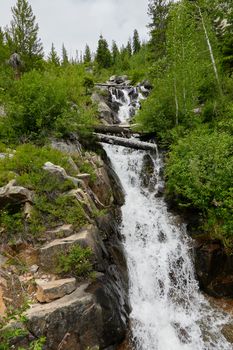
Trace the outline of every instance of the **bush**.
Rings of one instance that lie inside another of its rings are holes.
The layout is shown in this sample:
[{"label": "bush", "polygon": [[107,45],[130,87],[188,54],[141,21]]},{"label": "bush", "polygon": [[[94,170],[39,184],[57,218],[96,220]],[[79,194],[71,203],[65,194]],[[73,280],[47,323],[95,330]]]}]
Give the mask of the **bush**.
[{"label": "bush", "polygon": [[60,273],[69,274],[73,275],[80,278],[82,277],[86,277],[90,276],[90,275],[93,270],[92,262],[91,261],[93,254],[92,250],[88,247],[83,249],[80,245],[76,244],[71,248],[69,252],[66,253],[59,256],[58,261],[58,269]]},{"label": "bush", "polygon": [[166,172],[167,182],[167,190],[169,195],[176,199],[180,206],[193,207],[199,209],[205,216],[206,220],[204,228],[211,232],[212,236],[217,237],[223,240],[225,244],[229,244],[228,239],[233,236],[232,230],[233,224],[233,189],[232,185],[233,163],[233,138],[227,133],[220,133],[216,131],[211,131],[206,127],[202,127],[179,140],[177,144],[172,147],[167,164]]},{"label": "bush", "polygon": [[66,66],[41,72],[33,70],[24,74],[20,80],[13,81],[11,86],[8,87],[4,102],[7,107],[8,118],[6,118],[2,133],[5,138],[17,138],[29,140],[48,136],[48,130],[51,135],[57,131],[59,135],[65,135],[71,131],[80,132],[84,129],[88,129],[95,121],[95,110],[92,104],[89,96],[86,96],[86,84],[84,67],[76,66]]}]

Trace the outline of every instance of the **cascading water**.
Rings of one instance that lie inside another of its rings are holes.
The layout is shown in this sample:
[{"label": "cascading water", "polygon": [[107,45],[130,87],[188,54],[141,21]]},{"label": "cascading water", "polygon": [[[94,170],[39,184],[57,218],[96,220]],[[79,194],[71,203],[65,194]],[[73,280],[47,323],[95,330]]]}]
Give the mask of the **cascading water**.
[{"label": "cascading water", "polygon": [[[130,285],[129,296],[132,308],[131,319],[131,328],[135,349],[140,350],[208,350],[212,349],[225,350],[232,349],[232,345],[228,343],[221,333],[221,327],[227,320],[227,316],[212,308],[199,291],[197,283],[195,279],[194,270],[190,253],[192,243],[186,234],[184,225],[177,223],[178,219],[168,212],[163,198],[158,196],[158,188],[163,185],[160,173],[162,162],[158,154],[151,154],[152,163],[154,170],[150,180],[150,184],[146,187],[143,182],[145,157],[146,151],[129,150],[121,146],[103,145],[123,185],[126,195],[125,204],[122,208],[122,233],[127,260]],[[121,122],[128,121],[131,100],[127,92],[123,89],[123,95],[119,99],[121,103],[119,114]]]}]

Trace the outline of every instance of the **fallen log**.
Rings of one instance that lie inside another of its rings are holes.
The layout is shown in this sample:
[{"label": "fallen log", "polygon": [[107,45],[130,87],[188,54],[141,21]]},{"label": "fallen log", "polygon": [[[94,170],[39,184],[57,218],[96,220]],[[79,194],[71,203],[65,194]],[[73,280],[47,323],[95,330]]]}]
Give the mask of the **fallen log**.
[{"label": "fallen log", "polygon": [[102,134],[98,133],[94,133],[94,134],[100,142],[116,145],[124,146],[125,147],[140,150],[157,151],[157,145],[152,143],[147,142],[143,142],[135,139],[130,138],[130,139],[122,137],[115,136]]},{"label": "fallen log", "polygon": [[95,83],[95,86],[106,87],[111,88],[111,87],[115,88],[124,89],[130,89],[134,88],[134,86],[126,85],[115,84],[101,83]]}]

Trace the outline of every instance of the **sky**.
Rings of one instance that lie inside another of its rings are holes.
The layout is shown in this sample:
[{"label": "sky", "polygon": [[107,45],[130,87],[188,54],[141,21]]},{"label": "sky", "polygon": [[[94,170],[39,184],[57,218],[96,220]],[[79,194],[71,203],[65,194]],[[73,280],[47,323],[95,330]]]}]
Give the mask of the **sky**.
[{"label": "sky", "polygon": [[[87,42],[91,48],[91,50],[95,50],[100,33],[106,38],[111,45],[112,40],[116,40],[117,44],[121,45],[127,42],[130,36],[132,36],[134,29],[137,29],[142,40],[148,39],[148,32],[147,25],[149,21],[147,13],[148,0],[29,0],[40,28],[39,35],[42,40],[46,55],[49,51],[53,42],[60,55],[63,42],[69,55],[75,57],[76,50],[83,51]],[[16,0],[0,0],[0,26],[4,28],[11,21],[11,8],[16,2]]]}]

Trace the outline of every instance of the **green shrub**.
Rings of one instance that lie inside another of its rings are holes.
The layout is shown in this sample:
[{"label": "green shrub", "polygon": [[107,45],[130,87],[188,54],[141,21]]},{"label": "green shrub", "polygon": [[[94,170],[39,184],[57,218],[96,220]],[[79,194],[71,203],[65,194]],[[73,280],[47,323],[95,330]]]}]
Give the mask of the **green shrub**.
[{"label": "green shrub", "polygon": [[76,244],[66,253],[59,256],[58,259],[58,269],[60,273],[69,274],[73,275],[80,278],[83,277],[89,277],[93,270],[92,262],[91,262],[93,254],[93,253],[90,247],[84,248],[77,244]]},{"label": "green shrub", "polygon": [[[4,103],[7,107],[7,112],[8,116],[2,126],[1,134],[7,138],[28,140],[47,137],[49,132],[50,134],[65,135],[71,132],[82,132],[83,129],[88,130],[91,125],[95,122],[95,109],[92,105],[90,97],[86,95],[86,74],[83,66],[69,66],[65,67],[58,67],[41,71],[33,70],[24,74],[20,80],[14,81],[9,85],[7,90],[3,99]],[[88,86],[90,88],[90,81]]]},{"label": "green shrub", "polygon": [[167,190],[169,195],[176,199],[180,206],[194,207],[200,210],[205,216],[206,220],[205,225],[205,229],[209,231],[213,237],[217,237],[221,239],[226,243],[231,236],[231,245],[233,236],[233,185],[232,181],[233,167],[233,138],[228,134],[210,130],[206,127],[202,127],[180,139],[176,145],[172,146],[168,161],[166,170],[167,182]]}]

